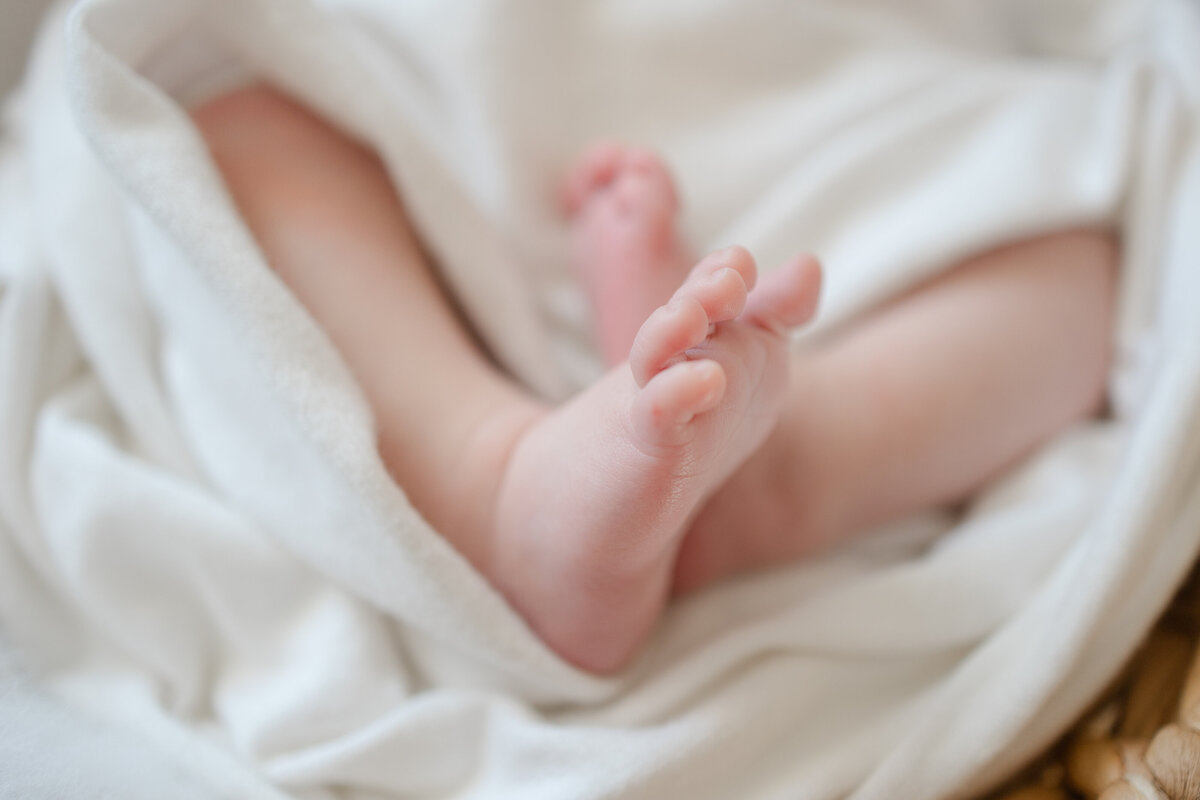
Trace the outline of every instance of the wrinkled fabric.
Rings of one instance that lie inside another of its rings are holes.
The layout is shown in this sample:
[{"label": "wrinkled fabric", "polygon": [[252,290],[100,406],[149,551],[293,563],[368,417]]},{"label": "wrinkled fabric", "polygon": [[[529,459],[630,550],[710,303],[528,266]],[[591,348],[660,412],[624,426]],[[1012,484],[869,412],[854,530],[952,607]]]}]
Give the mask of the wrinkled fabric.
[{"label": "wrinkled fabric", "polygon": [[[30,726],[0,725],[0,744],[83,715],[93,726],[69,726],[156,765],[138,775],[122,755],[103,760],[143,793],[158,780],[203,797],[400,798],[929,798],[965,795],[992,785],[1052,740],[1113,676],[1193,563],[1200,536],[1200,6],[1190,0],[957,3],[950,0],[668,3],[483,0],[474,3],[265,0],[87,0],[47,21],[27,81],[6,115],[0,174],[0,628],[31,674]],[[581,290],[569,268],[556,182],[589,141],[610,137],[659,148],[679,180],[685,230],[700,250],[740,242],[768,269],[800,250],[820,253],[829,271],[818,331],[844,324],[869,307],[992,245],[1070,226],[1119,228],[1123,259],[1109,416],[1066,431],[983,493],[963,515],[913,518],[822,558],[730,581],[671,607],[644,655],[622,675],[603,679],[579,672],[550,653],[490,586],[419,516],[380,464],[367,403],[327,338],[266,265],[188,118],[189,106],[249,80],[272,82],[380,153],[454,296],[497,360],[538,395],[562,399],[598,375]],[[22,760],[22,781],[57,769]]]}]

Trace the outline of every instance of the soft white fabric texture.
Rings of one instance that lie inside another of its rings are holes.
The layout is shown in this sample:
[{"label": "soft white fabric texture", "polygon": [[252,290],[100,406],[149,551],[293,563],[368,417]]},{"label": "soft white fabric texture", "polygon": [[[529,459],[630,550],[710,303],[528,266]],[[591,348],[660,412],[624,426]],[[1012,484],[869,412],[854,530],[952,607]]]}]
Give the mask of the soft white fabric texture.
[{"label": "soft white fabric texture", "polygon": [[[0,181],[0,624],[49,695],[136,741],[156,766],[138,780],[173,775],[196,796],[340,798],[937,798],[987,787],[1051,740],[1104,684],[1163,606],[1196,554],[1200,530],[1200,8],[1188,0],[661,2],[274,0],[87,0],[47,24],[28,83],[8,115]],[[728,583],[671,608],[645,655],[622,676],[599,680],[559,662],[410,506],[379,464],[367,406],[329,341],[263,262],[187,117],[186,104],[252,76],[274,82],[379,151],[463,306],[502,363],[541,394],[561,398],[596,374],[553,190],[585,143],[605,135],[661,148],[680,179],[687,229],[700,248],[742,242],[769,268],[801,249],[821,253],[830,271],[820,326],[832,326],[976,250],[1031,234],[1079,224],[1119,225],[1125,241],[1111,419],[1069,431],[987,491],[962,519],[919,518],[826,558]]]}]

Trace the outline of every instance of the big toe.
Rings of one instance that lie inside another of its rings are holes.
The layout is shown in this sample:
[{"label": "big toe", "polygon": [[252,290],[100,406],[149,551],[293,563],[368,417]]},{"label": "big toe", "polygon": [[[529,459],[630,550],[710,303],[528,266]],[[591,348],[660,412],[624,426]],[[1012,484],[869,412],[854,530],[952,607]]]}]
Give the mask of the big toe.
[{"label": "big toe", "polygon": [[616,175],[622,160],[624,148],[615,142],[602,142],[591,146],[570,171],[563,185],[562,198],[565,209],[572,215],[578,214],[590,195],[610,184]]},{"label": "big toe", "polygon": [[628,148],[624,151],[617,173],[614,191],[629,202],[666,217],[674,217],[678,210],[678,198],[674,180],[664,160],[651,150],[643,148]]},{"label": "big toe", "polygon": [[744,313],[745,318],[767,329],[779,332],[807,323],[814,316],[818,303],[823,279],[821,266],[815,258],[805,255],[788,262],[785,266],[764,276],[746,301]]},{"label": "big toe", "polygon": [[606,195],[611,201],[612,210],[623,218],[632,219],[665,235],[674,236],[674,224],[678,209],[673,190],[668,178],[656,173],[645,173],[629,171],[619,173],[614,179]]}]

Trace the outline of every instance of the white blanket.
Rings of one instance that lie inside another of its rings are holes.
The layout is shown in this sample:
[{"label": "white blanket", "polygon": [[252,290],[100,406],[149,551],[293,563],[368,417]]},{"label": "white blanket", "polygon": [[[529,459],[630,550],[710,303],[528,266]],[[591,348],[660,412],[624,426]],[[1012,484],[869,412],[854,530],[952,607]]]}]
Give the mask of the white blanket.
[{"label": "white blanket", "polygon": [[[1200,539],[1200,7],[1189,0],[687,2],[272,0],[86,0],[47,24],[30,78],[8,116],[0,181],[0,625],[39,685],[30,713],[53,701],[141,753],[99,767],[151,762],[127,796],[182,796],[346,798],[933,798],[985,789],[1050,741],[1113,675],[1191,565]],[[380,151],[463,307],[502,363],[540,394],[561,398],[597,373],[553,195],[557,180],[586,143],[603,135],[659,147],[680,179],[686,227],[699,249],[741,242],[768,267],[803,249],[822,254],[830,271],[820,325],[828,328],[985,246],[1081,223],[1119,226],[1125,248],[1110,418],[1067,432],[984,494],[962,518],[918,518],[822,559],[727,583],[671,608],[646,654],[623,675],[601,680],[565,666],[415,512],[379,463],[366,404],[329,341],[264,263],[187,117],[187,104],[253,77],[273,82]],[[0,720],[0,745],[54,727],[16,727]]]}]

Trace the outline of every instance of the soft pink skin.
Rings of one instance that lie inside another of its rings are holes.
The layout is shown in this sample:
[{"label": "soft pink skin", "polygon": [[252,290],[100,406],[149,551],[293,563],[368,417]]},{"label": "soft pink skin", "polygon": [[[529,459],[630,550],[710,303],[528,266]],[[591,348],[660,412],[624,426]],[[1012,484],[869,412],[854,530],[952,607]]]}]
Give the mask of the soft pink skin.
[{"label": "soft pink skin", "polygon": [[[602,672],[624,666],[650,632],[666,599],[681,536],[700,503],[754,451],[773,428],[787,383],[786,331],[811,317],[821,276],[815,261],[802,258],[761,283],[752,257],[737,247],[704,258],[685,280],[675,275],[673,294],[632,332],[629,358],[576,398],[557,408],[547,409],[491,367],[460,326],[437,286],[381,164],[368,153],[291,101],[265,88],[249,88],[210,102],[193,114],[231,193],[272,266],[325,329],[355,374],[376,414],[382,459],[418,509],[497,587],[551,648],[582,668]],[[321,170],[321,183],[296,179],[311,170]]]},{"label": "soft pink skin", "polygon": [[[1102,406],[1109,358],[1116,256],[1114,238],[1101,231],[1074,230],[1055,233],[1002,247],[971,258],[907,295],[871,312],[838,334],[794,351],[782,413],[770,437],[701,506],[678,553],[672,587],[677,593],[703,587],[730,574],[794,560],[872,526],[921,509],[960,502],[1002,470],[1067,425],[1095,413]],[[666,169],[647,151],[606,143],[590,150],[567,179],[565,195],[571,213],[577,264],[590,288],[599,348],[612,362],[619,358],[637,323],[635,310],[655,306],[684,271],[688,249],[676,233],[677,198]],[[779,280],[794,280],[796,273],[784,271]]]},{"label": "soft pink skin", "polygon": [[701,502],[759,447],[774,425],[786,385],[787,359],[784,333],[812,316],[820,273],[812,260],[798,260],[767,281],[758,281],[754,262],[744,250],[732,248],[704,258],[669,302],[652,313],[636,334],[629,359],[580,396],[530,425],[513,449],[497,502],[489,574],[539,634],[573,661],[603,672],[621,666],[650,630],[669,591],[679,539]]},{"label": "soft pink skin", "polygon": [[567,179],[563,193],[565,207],[573,219],[572,236],[574,262],[591,298],[597,345],[607,364],[619,363],[627,358],[636,332],[644,320],[672,294],[695,261],[675,231],[678,203],[673,181],[662,160],[648,150],[601,144],[588,151]]},{"label": "soft pink skin", "polygon": [[382,461],[422,514],[497,587],[552,649],[586,670],[613,671],[629,661],[649,634],[670,591],[691,590],[736,572],[784,562],[872,525],[921,508],[961,500],[1023,453],[1102,405],[1111,325],[1115,253],[1111,236],[1089,231],[1063,232],[985,253],[812,346],[789,353],[784,336],[814,312],[821,276],[815,261],[803,257],[761,278],[749,254],[735,247],[706,257],[687,275],[686,251],[675,232],[676,203],[669,176],[652,155],[612,146],[586,159],[567,184],[578,260],[594,296],[600,343],[614,366],[600,381],[560,408],[548,409],[495,369],[480,351],[443,296],[385,170],[376,157],[309,112],[269,88],[251,86],[197,108],[194,116],[233,197],[269,263],[324,329],[356,377],[374,412]]}]

